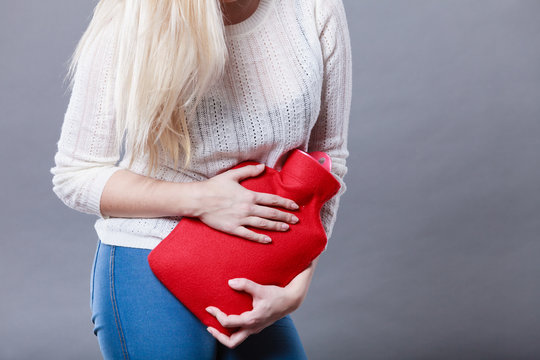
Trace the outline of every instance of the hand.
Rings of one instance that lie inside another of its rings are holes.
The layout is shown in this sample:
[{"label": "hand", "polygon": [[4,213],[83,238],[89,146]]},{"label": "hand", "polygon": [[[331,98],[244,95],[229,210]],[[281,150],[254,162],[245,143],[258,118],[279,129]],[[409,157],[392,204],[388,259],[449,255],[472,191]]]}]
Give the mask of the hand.
[{"label": "hand", "polygon": [[[201,181],[202,209],[197,217],[205,224],[215,229],[250,240],[265,243],[272,242],[269,237],[246,228],[245,225],[271,230],[287,231],[288,223],[295,224],[299,219],[293,214],[263,205],[280,206],[292,210],[298,209],[298,205],[293,201],[274,194],[252,191],[242,186],[239,181],[245,178],[258,175],[265,169],[264,164],[258,165],[247,165],[240,168],[230,169],[207,180]],[[267,219],[280,220],[282,221],[272,221]]]},{"label": "hand", "polygon": [[245,312],[239,315],[227,315],[217,308],[210,305],[206,310],[211,314],[225,327],[239,327],[239,329],[230,336],[225,335],[212,327],[206,328],[216,339],[229,348],[234,348],[244,341],[249,335],[258,333],[278,320],[297,309],[300,305],[306,292],[300,292],[292,287],[282,287],[271,285],[262,285],[245,278],[229,279],[229,284],[233,289],[249,293],[253,298],[253,309]]}]

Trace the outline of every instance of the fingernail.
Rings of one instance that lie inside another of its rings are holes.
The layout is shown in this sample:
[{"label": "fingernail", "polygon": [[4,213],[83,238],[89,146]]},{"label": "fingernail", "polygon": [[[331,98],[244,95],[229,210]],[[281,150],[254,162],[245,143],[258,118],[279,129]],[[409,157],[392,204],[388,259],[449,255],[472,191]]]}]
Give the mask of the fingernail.
[{"label": "fingernail", "polygon": [[264,167],[265,165],[261,163],[262,164],[258,164],[257,167],[258,169],[259,167],[259,169]]},{"label": "fingernail", "polygon": [[212,312],[212,311],[211,307],[207,307],[205,310],[210,313]]},{"label": "fingernail", "polygon": [[289,225],[285,223],[283,223],[282,225],[281,223],[281,227],[284,231],[285,230],[289,228]]},{"label": "fingernail", "polygon": [[299,205],[295,203],[293,203],[292,206],[293,209],[298,209],[299,207]]},{"label": "fingernail", "polygon": [[296,223],[299,221],[299,218],[295,216],[293,216],[292,219],[293,222]]},{"label": "fingernail", "polygon": [[270,237],[266,236],[263,238],[263,241],[266,243],[270,243],[272,240]]},{"label": "fingernail", "polygon": [[234,279],[230,279],[228,282],[230,286],[231,285],[233,286],[238,285],[238,280]]}]

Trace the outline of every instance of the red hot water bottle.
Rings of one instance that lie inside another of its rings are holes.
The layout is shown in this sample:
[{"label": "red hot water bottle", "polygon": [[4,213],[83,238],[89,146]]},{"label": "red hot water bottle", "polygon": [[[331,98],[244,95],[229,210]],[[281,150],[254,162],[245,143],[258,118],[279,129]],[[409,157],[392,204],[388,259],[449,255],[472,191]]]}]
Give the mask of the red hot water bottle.
[{"label": "red hot water bottle", "polygon": [[[259,176],[242,179],[239,183],[246,188],[258,192],[270,193],[294,200],[301,208],[294,210],[277,207],[282,211],[294,213],[300,220],[284,232],[250,227],[253,231],[270,236],[273,242],[267,244],[255,242],[211,228],[197,218],[182,217],[177,226],[148,255],[149,265],[156,277],[198,318],[207,326],[212,326],[228,336],[239,328],[224,328],[205,308],[213,305],[228,315],[239,314],[252,309],[252,297],[248,293],[232,289],[228,284],[228,280],[234,278],[246,278],[263,285],[285,286],[297,275],[307,268],[310,264],[325,248],[327,239],[320,217],[321,206],[338,192],[340,184],[330,171],[330,157],[322,152],[307,153],[299,149],[293,149],[279,172],[267,166]],[[236,165],[232,169],[259,163],[249,160]]]}]

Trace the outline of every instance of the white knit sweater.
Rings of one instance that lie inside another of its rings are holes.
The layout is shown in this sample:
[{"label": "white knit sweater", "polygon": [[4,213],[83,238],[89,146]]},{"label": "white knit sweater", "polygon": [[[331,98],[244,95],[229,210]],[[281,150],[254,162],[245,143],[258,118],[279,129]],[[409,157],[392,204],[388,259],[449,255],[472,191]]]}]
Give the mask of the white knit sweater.
[{"label": "white knit sweater", "polygon": [[[287,153],[296,147],[306,151],[325,151],[332,159],[332,172],[342,185],[339,193],[324,205],[320,213],[323,226],[329,240],[335,222],[340,198],[347,188],[343,180],[346,171],[348,124],[351,100],[352,70],[349,30],[342,0],[260,0],[259,6],[249,18],[240,23],[226,26],[226,33],[230,54],[224,78],[213,87],[197,108],[197,119],[189,128],[193,149],[193,160],[189,169],[181,171],[173,167],[167,158],[160,155],[160,165],[153,177],[172,182],[188,182],[205,180],[245,160],[253,160],[279,170]],[[110,61],[115,47],[104,35],[97,44],[84,53],[76,73],[74,86],[61,130],[54,166],[49,170],[53,175],[53,191],[66,205],[78,211],[96,215],[95,229],[100,240],[106,244],[147,249],[153,249],[177,224],[181,217],[141,218],[122,218],[103,216],[100,212],[100,198],[106,182],[115,171],[127,167],[130,157],[129,148],[120,159],[120,146],[113,140],[114,116],[111,87],[114,77]],[[131,171],[145,175],[148,164],[147,159],[136,161]]]}]

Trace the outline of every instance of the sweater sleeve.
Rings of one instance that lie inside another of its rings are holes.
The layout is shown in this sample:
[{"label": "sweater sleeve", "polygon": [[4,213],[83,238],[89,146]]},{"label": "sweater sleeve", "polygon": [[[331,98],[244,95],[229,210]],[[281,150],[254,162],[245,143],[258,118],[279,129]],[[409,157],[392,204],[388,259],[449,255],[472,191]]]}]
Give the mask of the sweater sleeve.
[{"label": "sweater sleeve", "polygon": [[106,183],[112,174],[121,168],[116,165],[120,155],[119,147],[115,137],[114,107],[112,102],[113,88],[112,71],[113,41],[101,33],[91,45],[87,47],[82,53],[75,71],[72,91],[61,129],[60,139],[57,143],[57,151],[54,157],[55,165],[49,171],[54,175],[52,179],[54,193],[69,207],[81,212],[96,215],[102,218],[109,218],[102,215],[100,209],[100,201],[102,192]]},{"label": "sweater sleeve", "polygon": [[322,151],[328,154],[332,160],[331,172],[341,184],[339,192],[321,207],[321,220],[328,239],[331,237],[341,197],[347,188],[343,178],[347,172],[346,160],[349,154],[347,143],[352,91],[352,63],[350,39],[345,10],[342,0],[316,0],[315,17],[323,57],[324,73],[322,87],[320,113],[310,135],[308,151]]}]

